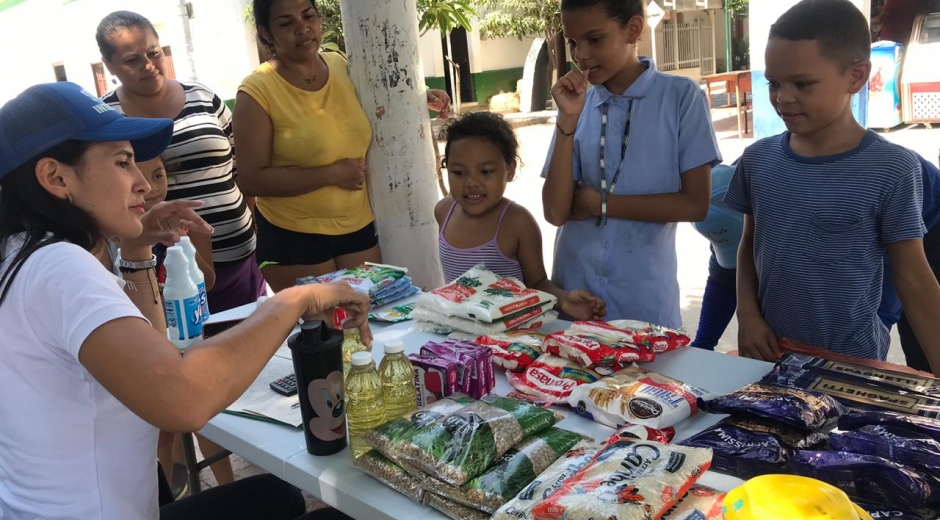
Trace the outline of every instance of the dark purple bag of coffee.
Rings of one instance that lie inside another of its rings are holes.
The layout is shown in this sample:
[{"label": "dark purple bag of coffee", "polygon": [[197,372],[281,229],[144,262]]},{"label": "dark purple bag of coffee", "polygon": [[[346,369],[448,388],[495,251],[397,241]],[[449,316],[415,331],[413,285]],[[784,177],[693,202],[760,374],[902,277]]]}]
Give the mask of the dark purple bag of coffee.
[{"label": "dark purple bag of coffee", "polygon": [[826,435],[819,433],[808,434],[781,423],[749,416],[728,417],[718,424],[680,442],[679,445],[713,449],[713,459],[711,469],[744,479],[764,474],[786,472],[785,462],[799,449],[820,449],[826,447]]},{"label": "dark purple bag of coffee", "polygon": [[892,412],[851,412],[840,417],[838,425],[839,429],[848,431],[869,425],[890,425],[903,428],[912,432],[916,432],[919,436],[932,439],[940,444],[940,420],[932,418]]},{"label": "dark purple bag of coffee", "polygon": [[810,391],[759,383],[753,383],[739,390],[708,401],[701,401],[700,409],[714,414],[753,415],[777,421],[805,431],[815,431],[833,425],[846,410],[842,405],[829,396]]},{"label": "dark purple bag of coffee", "polygon": [[860,507],[870,514],[874,520],[938,520],[936,513],[927,510],[922,511],[910,510],[893,506],[856,498],[854,502]]},{"label": "dark purple bag of coffee", "polygon": [[778,360],[777,364],[824,373],[830,376],[843,379],[847,381],[862,380],[872,384],[902,389],[908,392],[935,397],[940,397],[940,379],[870,367],[849,363],[829,360],[798,353],[787,353]]},{"label": "dark purple bag of coffee", "polygon": [[940,475],[940,443],[933,439],[924,435],[913,429],[908,429],[897,423],[863,425],[847,431],[840,429],[832,431],[829,436],[830,443],[835,449],[855,453],[875,455],[918,469],[925,470],[935,475]]},{"label": "dark purple bag of coffee", "polygon": [[791,470],[800,475],[814,478],[838,487],[852,497],[887,504],[918,509],[932,506],[936,501],[936,481],[929,476],[914,469],[877,456],[831,451],[799,451],[792,456],[788,464]]}]

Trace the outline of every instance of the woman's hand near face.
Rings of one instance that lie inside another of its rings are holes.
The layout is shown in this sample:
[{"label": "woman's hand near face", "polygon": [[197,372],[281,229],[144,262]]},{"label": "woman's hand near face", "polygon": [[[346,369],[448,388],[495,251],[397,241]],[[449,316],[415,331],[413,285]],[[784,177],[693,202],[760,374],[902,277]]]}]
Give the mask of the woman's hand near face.
[{"label": "woman's hand near face", "polygon": [[188,230],[211,235],[215,230],[193,210],[202,206],[202,201],[177,200],[175,201],[158,203],[141,217],[143,231],[138,237],[122,240],[122,249],[143,248],[149,248],[158,243],[171,246],[179,242],[181,230]]}]

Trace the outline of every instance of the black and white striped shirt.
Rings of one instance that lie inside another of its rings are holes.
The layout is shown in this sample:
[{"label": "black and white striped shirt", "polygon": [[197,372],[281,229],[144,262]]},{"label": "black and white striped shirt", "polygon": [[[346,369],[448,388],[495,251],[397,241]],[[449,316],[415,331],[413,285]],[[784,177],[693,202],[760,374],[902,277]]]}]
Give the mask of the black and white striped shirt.
[{"label": "black and white striped shirt", "polygon": [[758,298],[764,318],[778,337],[787,337],[840,353],[871,359],[885,359],[889,348],[889,332],[877,315],[881,296],[885,249],[891,243],[922,237],[925,231],[921,214],[922,186],[920,161],[913,152],[884,140],[870,131],[855,150],[829,157],[800,157],[790,149],[789,132],[759,141],[745,151],[724,200],[731,208],[754,217],[754,259],[758,277]]},{"label": "black and white striped shirt", "polygon": [[[184,109],[174,120],[174,133],[170,145],[164,153],[169,188],[167,200],[187,199],[205,201],[197,212],[216,229],[212,239],[213,263],[228,263],[244,260],[254,251],[256,242],[251,215],[244,198],[235,183],[236,174],[230,110],[216,94],[199,83],[181,83],[185,93]],[[104,102],[123,113],[116,91],[112,91],[102,98]]]}]

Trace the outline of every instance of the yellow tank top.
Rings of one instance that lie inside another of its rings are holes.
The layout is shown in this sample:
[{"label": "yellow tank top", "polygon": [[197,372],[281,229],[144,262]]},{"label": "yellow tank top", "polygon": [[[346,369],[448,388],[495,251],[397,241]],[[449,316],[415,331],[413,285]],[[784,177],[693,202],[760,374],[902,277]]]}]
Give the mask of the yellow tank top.
[{"label": "yellow tank top", "polygon": [[[330,52],[321,54],[329,69],[329,77],[324,87],[316,92],[305,91],[292,85],[277,73],[269,63],[264,63],[245,79],[239,88],[257,101],[270,117],[274,126],[272,167],[311,168],[325,166],[340,160],[365,157],[371,140],[371,127],[358,99],[349,75],[345,58],[337,53]],[[257,206],[263,217],[276,226],[296,232],[336,235],[348,234],[360,230],[374,220],[366,189],[355,191],[329,186],[316,191],[294,197],[257,197]]]}]

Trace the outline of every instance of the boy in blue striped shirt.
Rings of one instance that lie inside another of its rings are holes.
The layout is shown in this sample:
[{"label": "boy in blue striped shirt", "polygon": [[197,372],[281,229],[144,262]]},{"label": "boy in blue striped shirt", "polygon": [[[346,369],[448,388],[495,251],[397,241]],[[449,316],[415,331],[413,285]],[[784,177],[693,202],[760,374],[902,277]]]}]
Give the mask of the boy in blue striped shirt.
[{"label": "boy in blue striped shirt", "polygon": [[940,371],[940,288],[926,260],[922,240],[925,230],[921,214],[922,192],[920,162],[913,152],[888,142],[857,124],[851,110],[851,97],[865,87],[870,73],[870,35],[865,17],[849,0],[804,0],[785,13],[772,27],[765,56],[771,102],[789,131],[757,142],[744,152],[724,202],[746,215],[738,259],[739,351],[744,356],[773,361],[779,352],[775,338],[788,337],[833,351],[871,359],[885,359],[889,345],[888,330],[876,314],[881,297],[884,253],[886,249],[893,267],[895,286],[909,319],[935,372]]}]

